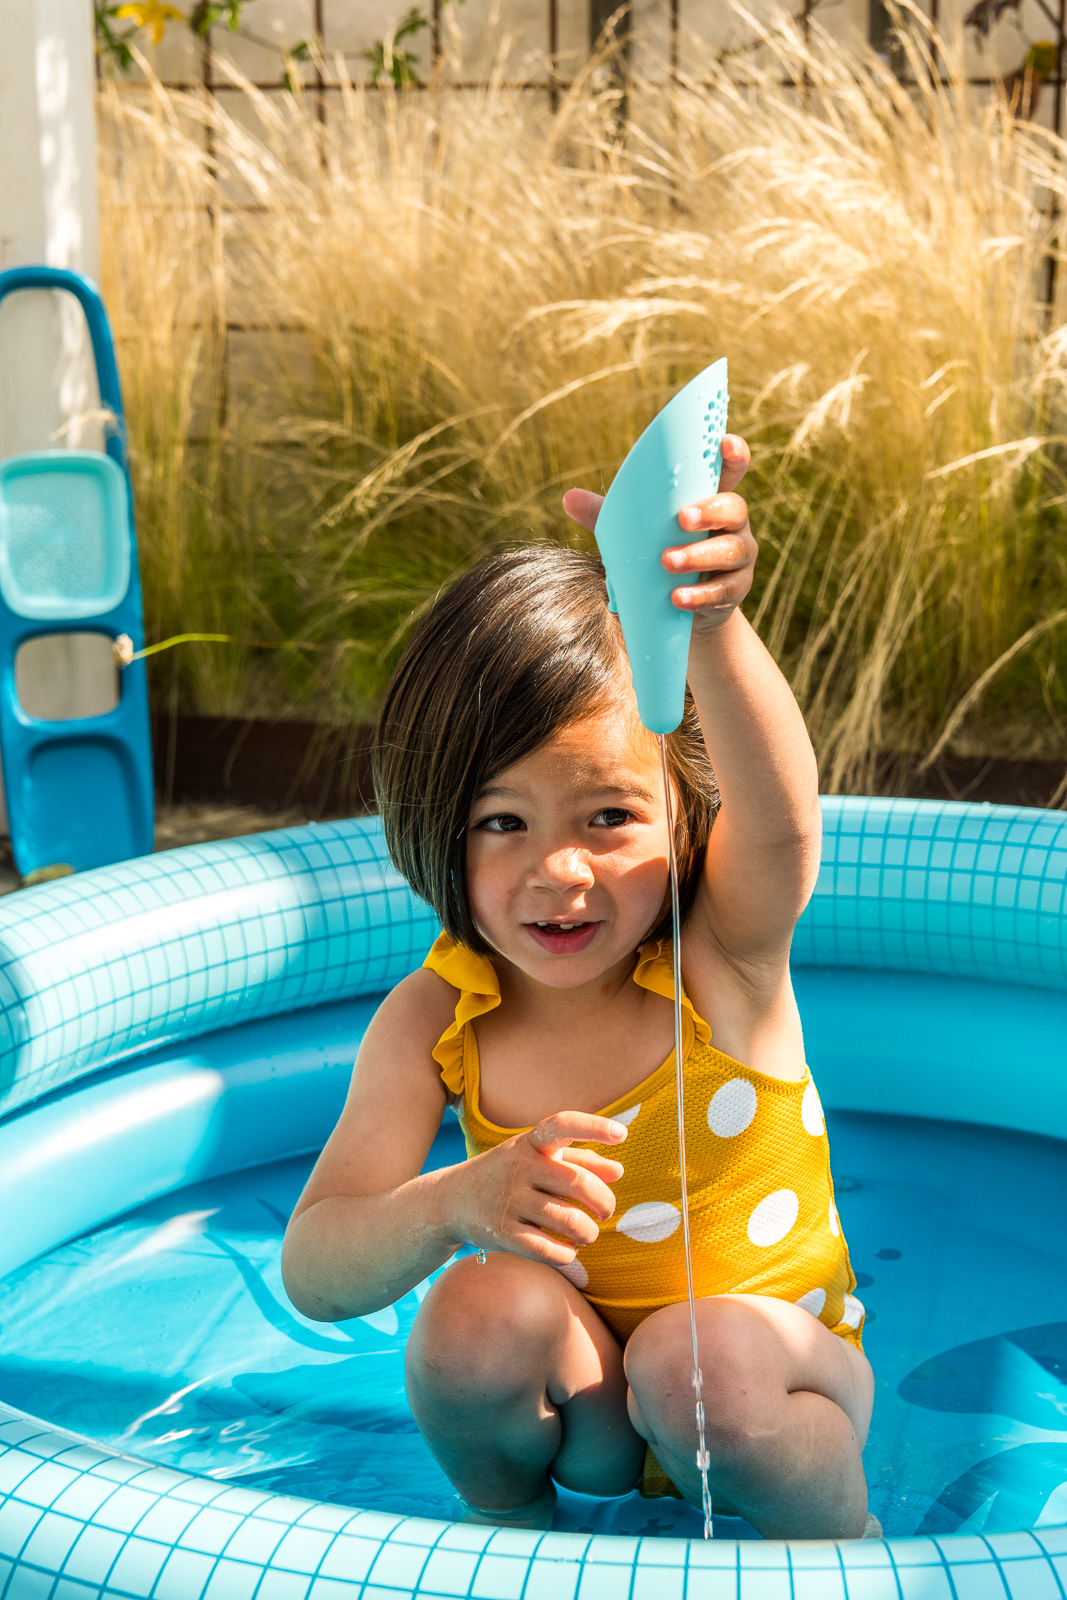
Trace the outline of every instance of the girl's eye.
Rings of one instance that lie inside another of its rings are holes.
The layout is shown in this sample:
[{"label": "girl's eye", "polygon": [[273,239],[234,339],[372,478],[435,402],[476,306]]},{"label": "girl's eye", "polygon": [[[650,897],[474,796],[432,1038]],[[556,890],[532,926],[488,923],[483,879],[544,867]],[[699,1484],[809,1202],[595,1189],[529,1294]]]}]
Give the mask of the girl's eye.
[{"label": "girl's eye", "polygon": [[594,826],[611,828],[623,826],[631,819],[631,813],[621,808],[605,808],[596,814],[591,821]]},{"label": "girl's eye", "polygon": [[521,818],[513,814],[504,813],[492,816],[481,821],[477,826],[480,830],[498,833],[509,833],[521,830],[526,826]]}]

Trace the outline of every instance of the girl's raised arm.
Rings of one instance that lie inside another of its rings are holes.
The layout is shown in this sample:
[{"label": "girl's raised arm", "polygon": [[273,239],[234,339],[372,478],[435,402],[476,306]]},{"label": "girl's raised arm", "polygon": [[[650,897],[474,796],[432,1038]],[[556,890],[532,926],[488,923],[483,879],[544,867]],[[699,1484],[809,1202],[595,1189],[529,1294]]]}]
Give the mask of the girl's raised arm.
[{"label": "girl's raised arm", "polygon": [[680,578],[673,602],[695,614],[688,675],[723,802],[708,847],[704,890],[694,909],[695,932],[703,921],[712,940],[732,962],[776,976],[787,958],[793,927],[810,896],[818,870],[821,831],[816,760],[801,712],[783,675],[738,608],[750,589],[757,550],[744,500],[733,491],[747,470],[750,453],[742,440],[727,435],[719,493],[678,515],[682,532],[707,536],[663,552],[663,566]]},{"label": "girl's raised arm", "polygon": [[[703,934],[728,961],[757,975],[761,966],[776,975],[786,962],[792,929],[813,888],[818,865],[821,822],[818,804],[816,760],[800,711],[786,681],[738,607],[749,591],[757,549],[744,500],[733,491],[748,469],[749,451],[743,440],[728,434],[723,442],[723,466],[718,494],[679,513],[680,530],[692,540],[663,551],[663,566],[678,577],[674,603],[695,613],[688,676],[723,801],[708,848],[706,878],[690,924],[697,935]],[[592,530],[602,499],[586,491],[572,490],[563,498],[568,514]]]}]

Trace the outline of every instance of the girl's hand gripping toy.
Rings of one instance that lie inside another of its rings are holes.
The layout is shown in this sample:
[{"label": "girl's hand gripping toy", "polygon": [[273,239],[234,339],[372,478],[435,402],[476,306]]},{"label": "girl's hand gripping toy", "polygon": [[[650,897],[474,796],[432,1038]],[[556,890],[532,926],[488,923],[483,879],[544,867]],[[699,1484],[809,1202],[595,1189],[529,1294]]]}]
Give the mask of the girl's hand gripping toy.
[{"label": "girl's hand gripping toy", "polygon": [[709,1459],[706,1449],[687,1191],[681,1001],[680,917],[673,806],[665,739],[682,721],[693,614],[676,609],[670,597],[679,580],[661,566],[662,550],[679,543],[678,513],[686,506],[717,492],[722,463],[721,450],[727,414],[727,362],[721,358],[686,385],[650,424],[627,455],[600,508],[594,532],[605,569],[611,608],[619,613],[641,721],[658,738],[666,804],[672,908],[676,1089],[683,1232],[690,1325],[697,1442],[696,1462],[701,1478],[705,1538],[712,1538],[712,1506],[707,1474]]},{"label": "girl's hand gripping toy", "polygon": [[688,383],[650,423],[626,456],[599,511],[594,535],[606,570],[610,607],[618,612],[627,649],[641,721],[654,734],[671,733],[682,720],[692,615],[673,606],[671,596],[680,579],[661,566],[662,551],[681,542],[677,514],[686,506],[717,492],[722,462],[721,449],[727,414],[727,361],[721,358]]}]

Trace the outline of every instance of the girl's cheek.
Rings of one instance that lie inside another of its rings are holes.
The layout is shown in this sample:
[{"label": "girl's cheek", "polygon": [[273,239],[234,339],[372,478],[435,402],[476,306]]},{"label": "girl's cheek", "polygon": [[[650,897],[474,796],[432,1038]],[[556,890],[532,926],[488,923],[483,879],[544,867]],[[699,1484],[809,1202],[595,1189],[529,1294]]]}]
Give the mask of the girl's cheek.
[{"label": "girl's cheek", "polygon": [[642,856],[619,863],[619,879],[629,893],[649,893],[655,896],[665,891],[669,883],[669,863],[666,856]]},{"label": "girl's cheek", "polygon": [[469,846],[467,868],[468,894],[474,915],[491,914],[494,905],[498,904],[504,891],[504,875],[499,864],[493,861],[491,852]]}]

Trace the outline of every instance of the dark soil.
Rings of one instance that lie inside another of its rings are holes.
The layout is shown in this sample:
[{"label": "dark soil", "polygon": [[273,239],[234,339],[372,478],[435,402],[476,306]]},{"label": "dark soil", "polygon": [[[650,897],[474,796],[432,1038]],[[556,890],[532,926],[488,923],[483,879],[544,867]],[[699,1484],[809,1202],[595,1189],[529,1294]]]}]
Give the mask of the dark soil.
[{"label": "dark soil", "polygon": [[879,791],[888,794],[902,794],[913,798],[980,802],[1041,808],[1067,806],[1067,768],[1060,762],[974,757],[945,756],[920,775],[916,770],[917,763],[902,762],[897,758],[886,758]]},{"label": "dark soil", "polygon": [[164,807],[179,803],[250,806],[269,812],[295,810],[312,819],[358,815],[374,808],[370,768],[371,728],[346,729],[305,722],[226,719],[200,716],[156,714],[153,718],[153,747],[157,796]]},{"label": "dark soil", "polygon": [[[370,757],[372,730],[369,726],[352,730],[304,722],[280,722],[159,714],[152,719],[157,792],[165,808],[177,803],[222,806],[249,806],[265,812],[295,811],[314,819],[363,814],[373,808]],[[1043,808],[1067,804],[1064,783],[1067,772],[1063,763],[945,756],[923,774],[916,771],[917,763],[888,755],[881,766],[879,792],[920,798],[976,801]]]}]

